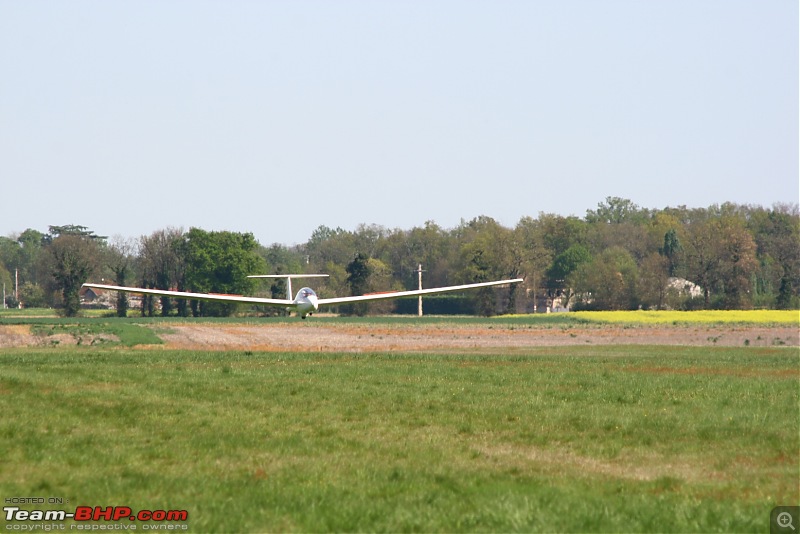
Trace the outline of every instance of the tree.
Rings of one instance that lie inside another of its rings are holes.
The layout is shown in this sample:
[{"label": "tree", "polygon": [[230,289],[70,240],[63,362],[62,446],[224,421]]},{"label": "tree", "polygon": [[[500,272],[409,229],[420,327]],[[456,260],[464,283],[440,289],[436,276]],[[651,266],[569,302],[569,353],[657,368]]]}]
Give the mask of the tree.
[{"label": "tree", "polygon": [[667,304],[667,299],[669,292],[670,265],[667,257],[657,253],[651,253],[642,263],[639,268],[639,272],[638,295],[642,305],[647,308],[654,308],[658,310],[664,309]]},{"label": "tree", "polygon": [[525,278],[528,288],[533,291],[534,307],[537,292],[544,286],[545,274],[552,261],[551,253],[544,244],[544,237],[541,225],[535,220],[530,217],[522,217],[514,230],[514,239],[520,255],[520,274]]},{"label": "tree", "polygon": [[[168,228],[153,232],[150,236],[142,236],[139,241],[140,277],[144,288],[169,290],[174,288],[183,289],[184,278],[185,260],[183,248],[184,244],[184,230],[177,228]],[[142,315],[154,315],[153,297],[144,296],[142,302]],[[168,297],[161,297],[161,314],[165,316],[169,315],[173,308],[172,300]],[[181,300],[179,314],[185,317],[187,308],[185,301]]]},{"label": "tree", "polygon": [[687,259],[687,278],[702,288],[705,308],[709,308],[713,285],[716,279],[717,267],[719,256],[715,251],[716,245],[713,226],[709,220],[693,222],[688,228],[686,259]]},{"label": "tree", "polygon": [[635,262],[631,255],[624,249],[620,247],[614,247],[603,251],[589,262],[582,263],[574,272],[569,275],[570,285],[574,287],[580,299],[591,309],[618,310],[634,309],[639,305],[636,296],[636,286],[638,279],[638,270]]},{"label": "tree", "polygon": [[579,268],[583,264],[591,262],[592,256],[586,247],[582,245],[573,245],[554,259],[552,266],[548,269],[547,274],[549,280],[548,285],[552,288],[562,288],[566,286],[568,277]]},{"label": "tree", "polygon": [[80,225],[69,224],[67,225],[52,225],[48,226],[48,234],[44,236],[44,243],[49,244],[57,238],[63,235],[68,235],[82,237],[89,239],[97,239],[104,240],[105,237],[97,235],[87,227]]},{"label": "tree", "polygon": [[586,221],[591,224],[596,223],[619,224],[626,222],[640,223],[647,219],[649,211],[641,208],[630,200],[617,197],[607,197],[605,201],[598,204],[597,210],[587,210]]},{"label": "tree", "polygon": [[[347,274],[347,281],[350,288],[351,296],[364,295],[367,291],[370,273],[369,263],[369,259],[366,254],[359,252],[347,266],[346,270]],[[355,303],[351,305],[350,313],[359,316],[365,316],[367,307],[365,303]]]},{"label": "tree", "polygon": [[[490,268],[489,254],[483,249],[476,247],[465,247],[464,251],[467,259],[466,268],[467,276],[471,283],[478,283],[488,281]],[[495,314],[495,308],[494,293],[490,287],[483,287],[476,290],[474,299],[476,306],[476,312],[483,316],[488,317]]]},{"label": "tree", "polygon": [[800,295],[800,217],[797,213],[797,207],[776,205],[772,210],[754,210],[748,223],[753,232],[757,247],[757,255],[760,261],[760,270],[758,278],[764,290],[771,295],[777,308],[786,309],[797,306]]},{"label": "tree", "polygon": [[663,247],[659,248],[659,253],[667,260],[668,276],[675,276],[675,272],[678,261],[679,255],[682,251],[682,247],[676,230],[672,227],[664,235]]},{"label": "tree", "polygon": [[[516,278],[521,274],[522,254],[516,241],[513,230],[504,227],[490,217],[480,216],[463,225],[460,232],[459,265],[460,278],[468,283],[478,283],[501,278]],[[496,295],[493,287],[479,288],[474,294],[474,300],[477,312],[486,317],[496,314]],[[513,311],[515,307],[515,289],[513,285],[508,299],[503,307],[505,311]]]},{"label": "tree", "polygon": [[[367,292],[372,293],[404,289],[399,283],[395,281],[389,266],[378,258],[369,258],[367,261],[369,273],[368,281]],[[375,314],[387,314],[392,312],[395,308],[396,302],[392,300],[385,300],[368,303],[367,308],[368,313]]]},{"label": "tree", "polygon": [[[296,247],[291,248],[275,243],[268,247],[258,246],[258,254],[265,259],[267,271],[271,273],[278,273],[293,274],[302,273],[303,266],[306,262],[306,255]],[[281,298],[285,296],[284,292]]]},{"label": "tree", "polygon": [[[105,252],[105,260],[106,264],[113,274],[115,285],[123,286],[127,285],[132,274],[135,256],[136,246],[135,241],[118,236],[114,238],[112,242]],[[128,305],[127,293],[123,292],[118,292],[116,302],[116,313],[118,317],[127,317]]]},{"label": "tree", "polygon": [[97,244],[91,239],[85,236],[68,234],[59,236],[52,240],[47,249],[49,256],[52,276],[63,297],[64,314],[68,317],[76,316],[80,308],[80,302],[79,291],[81,286],[89,277],[96,267],[96,260],[98,256]]},{"label": "tree", "polygon": [[[0,263],[4,264],[10,273],[19,283],[20,288],[27,283],[37,286],[37,293],[46,299],[46,295],[42,286],[49,283],[51,277],[42,253],[44,240],[44,234],[32,229],[28,229],[17,236],[5,237],[0,237]],[[32,305],[19,298],[27,307]],[[44,305],[44,301],[37,301]],[[9,284],[9,288],[14,287]]]},{"label": "tree", "polygon": [[694,223],[689,228],[687,250],[687,268],[689,279],[703,288],[704,294],[704,307],[711,307],[711,294],[716,294],[719,300],[715,304],[727,309],[748,307],[751,302],[752,279],[757,267],[755,242],[745,227],[741,219],[732,217],[710,219]]},{"label": "tree", "polygon": [[29,282],[26,282],[19,287],[19,294],[20,302],[27,308],[38,308],[45,307],[47,303],[44,291],[40,285]]},{"label": "tree", "polygon": [[538,224],[541,229],[543,241],[545,246],[550,252],[552,257],[555,258],[563,253],[572,246],[579,245],[586,246],[587,242],[589,226],[586,222],[574,216],[568,217],[564,217],[553,214],[539,213]]},{"label": "tree", "polygon": [[375,255],[373,259],[380,259],[390,270],[399,288],[416,289],[418,282],[417,268],[421,264],[425,272],[424,281],[426,287],[448,285],[454,276],[454,270],[450,268],[450,251],[453,240],[449,239],[448,233],[431,221],[427,221],[424,227],[415,227],[407,231],[397,229],[383,234],[374,244]]},{"label": "tree", "polygon": [[389,233],[386,228],[375,224],[370,225],[360,224],[352,235],[355,249],[365,254],[370,258],[377,258],[383,241]]},{"label": "tree", "polygon": [[312,266],[324,266],[329,263],[334,263],[344,266],[351,260],[356,252],[353,234],[340,228],[332,229],[326,226],[321,226],[315,229],[305,247],[306,253]]},{"label": "tree", "polygon": [[[266,262],[257,254],[258,244],[252,233],[238,233],[226,231],[206,231],[192,227],[187,234],[183,249],[186,268],[185,280],[188,291],[203,293],[246,294],[253,292],[256,282],[247,275],[265,272]],[[191,305],[193,313],[200,316],[230,316],[237,308],[237,304],[192,301]]]},{"label": "tree", "polygon": [[0,261],[0,283],[3,286],[5,295],[5,301],[0,304],[0,309],[6,305],[9,307],[16,307],[18,304],[14,295],[13,287],[14,287],[11,273],[5,268],[2,261]]},{"label": "tree", "polygon": [[719,238],[720,269],[719,277],[724,289],[724,295],[723,306],[727,309],[744,309],[752,306],[752,280],[758,265],[756,258],[756,243],[739,218],[725,218],[715,221]]}]

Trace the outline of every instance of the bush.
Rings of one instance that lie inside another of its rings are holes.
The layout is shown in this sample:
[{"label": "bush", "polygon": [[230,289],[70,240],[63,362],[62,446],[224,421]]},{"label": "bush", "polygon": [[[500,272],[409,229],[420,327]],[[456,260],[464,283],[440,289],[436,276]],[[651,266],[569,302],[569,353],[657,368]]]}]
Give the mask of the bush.
[{"label": "bush", "polygon": [[20,289],[20,294],[21,300],[26,308],[41,308],[47,306],[44,290],[39,285],[28,282],[25,282]]}]

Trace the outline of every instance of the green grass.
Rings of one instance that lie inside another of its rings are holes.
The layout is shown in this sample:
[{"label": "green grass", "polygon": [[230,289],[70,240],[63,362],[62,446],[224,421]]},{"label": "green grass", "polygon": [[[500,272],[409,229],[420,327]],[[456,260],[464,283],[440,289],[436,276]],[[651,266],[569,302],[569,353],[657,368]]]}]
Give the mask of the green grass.
[{"label": "green grass", "polygon": [[[44,317],[49,317],[53,318],[60,317],[60,310],[51,308],[21,308],[23,309],[10,308],[4,309],[0,307],[0,318],[17,317],[39,318]],[[101,309],[82,309],[80,315],[84,317],[111,317],[115,316],[115,310]]]},{"label": "green grass", "polygon": [[25,308],[21,309],[13,308],[0,308],[0,318],[7,318],[12,317],[16,318],[25,317],[58,317],[57,310],[49,308]]},{"label": "green grass", "polygon": [[20,324],[31,324],[31,333],[49,340],[51,344],[56,345],[60,343],[58,336],[65,334],[73,337],[78,345],[88,344],[93,345],[121,345],[129,347],[140,345],[162,344],[162,341],[153,330],[142,325],[120,320],[74,319],[27,319]]},{"label": "green grass", "polygon": [[194,532],[229,531],[766,531],[772,506],[798,503],[800,367],[796,348],[638,347],[540,348],[524,356],[204,352],[87,348],[56,350],[6,349],[0,356],[0,496],[56,496],[78,505],[189,510],[189,527]]}]

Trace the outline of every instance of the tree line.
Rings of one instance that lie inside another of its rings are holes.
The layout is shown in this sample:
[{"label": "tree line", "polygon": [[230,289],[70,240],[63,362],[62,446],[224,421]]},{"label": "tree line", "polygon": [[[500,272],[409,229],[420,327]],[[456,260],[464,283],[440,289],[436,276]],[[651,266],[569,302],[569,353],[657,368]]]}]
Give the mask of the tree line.
[{"label": "tree line", "polygon": [[[628,199],[609,197],[581,217],[541,213],[536,217],[524,217],[511,229],[486,216],[477,217],[448,230],[431,221],[409,230],[362,224],[352,231],[320,225],[305,244],[261,246],[251,233],[168,228],[137,238],[105,238],[80,225],[50,226],[45,234],[32,228],[0,239],[0,276],[9,306],[56,307],[69,316],[79,313],[81,284],[88,280],[150,288],[286,297],[284,281],[263,282],[247,278],[247,274],[326,273],[331,276],[316,286],[319,293],[328,296],[417,288],[419,265],[423,266],[425,287],[524,277],[525,282],[505,289],[486,289],[467,295],[425,298],[431,312],[491,315],[497,313],[542,311],[554,305],[574,309],[697,309],[800,308],[800,212],[797,204],[777,204],[770,208],[728,203],[703,208],[671,207],[656,210],[641,208]],[[168,299],[142,298],[142,315],[225,316],[239,310],[238,305]],[[401,301],[390,301],[341,308],[338,312],[355,314],[400,312],[417,308]],[[128,297],[120,293],[116,305],[118,315],[127,315]]]}]

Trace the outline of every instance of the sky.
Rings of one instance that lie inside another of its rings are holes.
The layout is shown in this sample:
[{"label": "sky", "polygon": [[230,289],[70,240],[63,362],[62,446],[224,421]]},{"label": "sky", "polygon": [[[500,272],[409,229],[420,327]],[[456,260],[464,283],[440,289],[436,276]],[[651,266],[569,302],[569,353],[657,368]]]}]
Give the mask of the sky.
[{"label": "sky", "polygon": [[305,243],[320,225],[354,231],[361,223],[408,230],[432,221],[447,229],[484,214],[508,227],[543,212],[582,217],[608,197],[624,197],[645,208],[702,207],[729,202],[765,206],[799,202],[798,2],[794,0],[543,0],[247,1],[0,1],[0,236],[71,223],[86,226],[100,235],[136,237],[169,227],[250,232],[264,245]]}]

